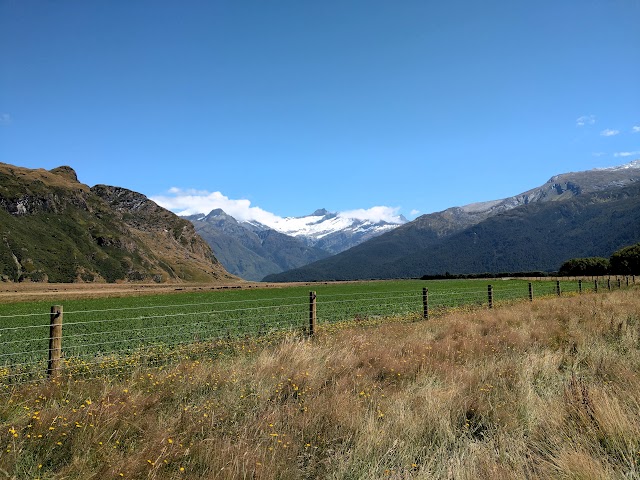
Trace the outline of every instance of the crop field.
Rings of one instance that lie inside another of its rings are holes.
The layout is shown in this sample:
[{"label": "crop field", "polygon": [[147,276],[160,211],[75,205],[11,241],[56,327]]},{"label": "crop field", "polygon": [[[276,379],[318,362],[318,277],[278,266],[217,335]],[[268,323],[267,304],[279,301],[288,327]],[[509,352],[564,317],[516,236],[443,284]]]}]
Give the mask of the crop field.
[{"label": "crop field", "polygon": [[[213,349],[212,344],[230,341],[238,338],[267,336],[286,331],[304,332],[308,329],[311,290],[316,292],[317,324],[321,328],[346,322],[364,322],[377,323],[394,320],[410,321],[423,317],[423,288],[428,288],[429,316],[456,308],[479,307],[488,303],[487,284],[493,285],[493,300],[495,304],[527,299],[529,280],[493,279],[492,280],[382,281],[316,284],[281,288],[235,288],[205,292],[110,298],[29,302],[0,305],[0,383],[19,383],[36,380],[45,375],[49,348],[50,309],[52,305],[62,305],[64,318],[62,340],[63,360],[67,372],[93,375],[106,370],[120,370],[129,364],[160,363],[174,356],[182,357]],[[535,297],[557,294],[555,281],[541,280],[532,282]],[[578,292],[578,281],[562,281],[562,294]],[[583,291],[593,290],[594,283],[584,281]]]}]

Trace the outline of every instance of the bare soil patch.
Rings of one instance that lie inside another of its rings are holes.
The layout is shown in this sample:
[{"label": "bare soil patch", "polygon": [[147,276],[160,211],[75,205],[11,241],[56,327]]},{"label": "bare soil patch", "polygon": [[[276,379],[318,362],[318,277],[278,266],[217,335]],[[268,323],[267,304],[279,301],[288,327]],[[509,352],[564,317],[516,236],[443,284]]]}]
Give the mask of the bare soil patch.
[{"label": "bare soil patch", "polygon": [[243,288],[266,288],[267,284],[254,283],[238,281],[221,284],[185,283],[142,284],[132,283],[43,283],[26,282],[22,283],[0,283],[0,304],[12,303],[16,302],[45,300],[52,297],[60,298],[62,296],[67,299],[116,297],[176,293]]}]

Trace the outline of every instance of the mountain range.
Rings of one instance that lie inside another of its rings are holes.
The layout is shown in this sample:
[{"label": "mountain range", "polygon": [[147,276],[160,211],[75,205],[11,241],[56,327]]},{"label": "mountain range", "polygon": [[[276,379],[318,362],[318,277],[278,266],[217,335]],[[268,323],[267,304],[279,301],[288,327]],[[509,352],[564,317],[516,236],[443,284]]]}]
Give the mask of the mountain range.
[{"label": "mountain range", "polygon": [[182,219],[141,194],[120,187],[101,185],[91,187],[79,182],[72,167],[33,170],[0,163],[0,281],[99,282],[238,282],[240,278],[273,282],[348,280],[378,278],[416,278],[427,275],[532,271],[556,271],[565,260],[578,257],[609,257],[614,251],[640,241],[640,159],[622,166],[556,175],[545,184],[509,198],[455,207],[418,217],[414,221],[378,222],[320,210],[304,217],[277,219],[271,225],[234,219],[221,210]]},{"label": "mountain range", "polygon": [[622,166],[556,175],[542,186],[509,198],[472,204],[425,215],[341,253],[296,269],[265,277],[264,281],[305,281],[416,277],[449,273],[490,273],[541,270],[554,271],[568,258],[588,256],[608,256],[621,247],[640,241],[640,159]]},{"label": "mountain range", "polygon": [[43,169],[29,169],[0,163],[0,281],[95,282],[141,281],[156,282],[233,282],[239,280],[227,272],[216,258],[208,244],[196,233],[192,224],[158,205],[143,195],[123,188],[104,185],[88,186],[79,182],[73,168],[65,166],[48,171]]},{"label": "mountain range", "polygon": [[244,279],[258,281],[268,275],[294,269],[343,251],[406,223],[406,219],[400,215],[395,222],[360,219],[348,215],[329,212],[325,209],[319,209],[307,216],[281,218],[269,225],[254,221],[239,221],[219,208],[208,213],[182,217],[192,222],[197,232],[212,248],[227,271]]}]

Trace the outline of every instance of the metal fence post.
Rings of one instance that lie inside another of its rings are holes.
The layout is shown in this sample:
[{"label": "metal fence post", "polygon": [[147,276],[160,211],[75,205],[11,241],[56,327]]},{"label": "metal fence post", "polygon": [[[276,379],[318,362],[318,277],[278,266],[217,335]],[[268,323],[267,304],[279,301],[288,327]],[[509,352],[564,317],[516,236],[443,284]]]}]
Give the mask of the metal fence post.
[{"label": "metal fence post", "polygon": [[493,309],[493,288],[491,284],[489,284],[488,287],[488,302],[490,310],[492,307]]},{"label": "metal fence post", "polygon": [[533,302],[533,286],[531,282],[529,282],[528,285],[528,289],[529,301]]}]

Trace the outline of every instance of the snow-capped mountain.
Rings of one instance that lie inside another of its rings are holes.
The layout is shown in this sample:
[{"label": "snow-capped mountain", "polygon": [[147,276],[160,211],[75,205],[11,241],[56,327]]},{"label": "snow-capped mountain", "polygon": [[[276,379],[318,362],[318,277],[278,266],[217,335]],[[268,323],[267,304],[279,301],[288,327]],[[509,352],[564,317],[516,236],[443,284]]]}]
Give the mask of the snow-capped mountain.
[{"label": "snow-capped mountain", "polygon": [[379,219],[369,219],[355,218],[347,214],[331,213],[323,209],[317,210],[309,216],[299,217],[276,218],[268,225],[255,221],[239,221],[221,209],[214,209],[208,214],[197,214],[184,217],[193,223],[197,232],[212,248],[216,256],[229,272],[248,280],[260,280],[267,275],[300,267],[340,252],[399,226],[408,221],[402,216],[387,215],[387,221],[382,219],[385,215],[376,215],[375,211],[369,215]]},{"label": "snow-capped mountain", "polygon": [[307,245],[303,240],[277,232],[267,227],[260,228],[244,225],[220,209],[215,209],[206,215],[201,214],[184,217],[193,224],[197,232],[211,247],[219,261],[223,264],[227,271],[247,280],[259,281],[267,275],[273,273],[277,273],[304,265],[329,256],[329,252]]},{"label": "snow-capped mountain", "polygon": [[294,237],[302,239],[307,245],[316,247],[334,254],[344,251],[369,239],[391,230],[407,222],[403,216],[388,216],[386,220],[364,219],[351,216],[347,213],[335,213],[329,212],[325,209],[320,209],[307,216],[277,218],[268,225],[263,224],[253,221],[241,222],[242,225],[251,230],[258,231],[269,229]]}]

